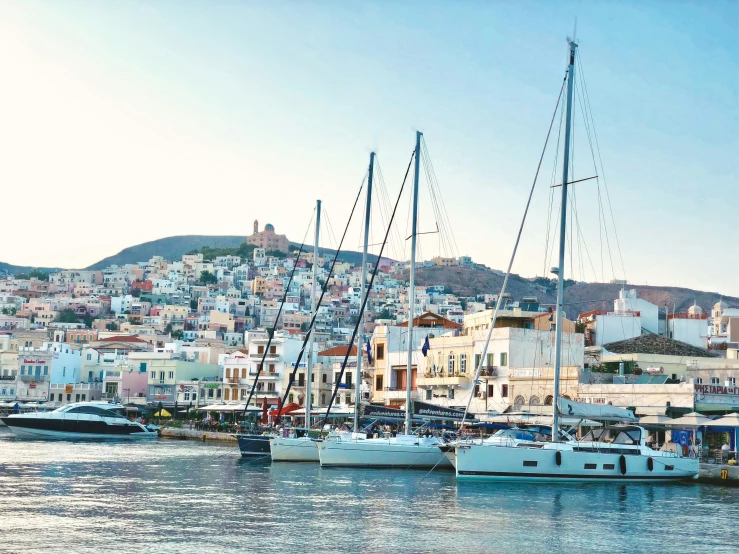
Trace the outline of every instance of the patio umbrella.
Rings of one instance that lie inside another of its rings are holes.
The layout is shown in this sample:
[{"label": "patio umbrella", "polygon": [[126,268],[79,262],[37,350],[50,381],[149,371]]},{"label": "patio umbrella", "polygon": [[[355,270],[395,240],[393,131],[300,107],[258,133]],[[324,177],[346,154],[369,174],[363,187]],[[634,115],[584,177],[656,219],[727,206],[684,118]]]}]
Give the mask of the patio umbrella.
[{"label": "patio umbrella", "polygon": [[268,415],[275,416],[281,416],[286,415],[302,408],[299,404],[294,403],[290,403],[283,407],[283,408],[270,411]]},{"label": "patio umbrella", "polygon": [[266,425],[268,422],[268,404],[266,396],[263,400],[262,412],[261,423]]},{"label": "patio umbrella", "polygon": [[676,428],[692,428],[693,432],[693,445],[696,446],[696,429],[710,424],[714,421],[696,412],[691,412],[679,418],[674,419],[664,425],[667,427]]},{"label": "patio umbrella", "polygon": [[674,419],[662,414],[658,414],[656,415],[651,415],[645,416],[639,419],[639,424],[643,426],[657,426],[661,427],[666,425],[668,423],[673,421]]},{"label": "patio umbrella", "polygon": [[156,417],[170,417],[173,415],[165,409],[162,408],[157,412],[153,415]]}]

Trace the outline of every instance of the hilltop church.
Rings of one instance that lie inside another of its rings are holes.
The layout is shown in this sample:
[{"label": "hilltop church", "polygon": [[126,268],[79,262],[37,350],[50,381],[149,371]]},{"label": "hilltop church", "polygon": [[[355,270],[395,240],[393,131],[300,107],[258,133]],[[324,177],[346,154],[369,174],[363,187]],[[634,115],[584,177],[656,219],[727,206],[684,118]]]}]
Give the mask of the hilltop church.
[{"label": "hilltop church", "polygon": [[258,220],[254,220],[253,234],[247,237],[247,243],[258,247],[263,248],[267,251],[278,251],[287,254],[289,250],[289,242],[286,235],[280,235],[276,234],[273,224],[266,224],[263,231],[258,231]]}]

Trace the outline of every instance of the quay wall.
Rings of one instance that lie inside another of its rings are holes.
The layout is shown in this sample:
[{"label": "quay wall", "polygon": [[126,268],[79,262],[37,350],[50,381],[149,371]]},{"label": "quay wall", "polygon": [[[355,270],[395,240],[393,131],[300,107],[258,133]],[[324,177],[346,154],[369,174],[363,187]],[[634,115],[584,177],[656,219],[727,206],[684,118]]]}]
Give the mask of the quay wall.
[{"label": "quay wall", "polygon": [[165,428],[161,430],[161,436],[164,438],[168,438],[184,440],[217,441],[237,442],[236,436],[227,433],[211,432],[186,429]]}]

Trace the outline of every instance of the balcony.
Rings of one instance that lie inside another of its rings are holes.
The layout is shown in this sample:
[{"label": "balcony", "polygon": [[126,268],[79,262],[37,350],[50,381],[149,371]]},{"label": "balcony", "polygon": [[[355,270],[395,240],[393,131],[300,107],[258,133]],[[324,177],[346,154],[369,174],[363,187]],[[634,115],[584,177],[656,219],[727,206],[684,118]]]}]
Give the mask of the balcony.
[{"label": "balcony", "polygon": [[435,376],[431,373],[426,372],[423,377],[418,377],[416,382],[418,386],[451,386],[464,384],[469,382],[474,375],[462,374],[457,373],[453,375],[449,375],[444,373],[439,373]]},{"label": "balcony", "polygon": [[44,381],[48,381],[50,376],[46,375],[21,375],[19,376],[22,382],[27,382]]},{"label": "balcony", "polygon": [[275,360],[279,358],[279,355],[276,353],[268,353],[267,352],[266,357],[264,353],[250,353],[249,355],[250,359],[257,360],[261,360],[263,356],[265,356],[265,360]]},{"label": "balcony", "polygon": [[[386,387],[383,391],[383,395],[385,400],[404,400],[406,397],[406,388],[401,389],[396,387]],[[413,389],[411,391],[411,400],[421,400],[421,395],[417,390]]]}]

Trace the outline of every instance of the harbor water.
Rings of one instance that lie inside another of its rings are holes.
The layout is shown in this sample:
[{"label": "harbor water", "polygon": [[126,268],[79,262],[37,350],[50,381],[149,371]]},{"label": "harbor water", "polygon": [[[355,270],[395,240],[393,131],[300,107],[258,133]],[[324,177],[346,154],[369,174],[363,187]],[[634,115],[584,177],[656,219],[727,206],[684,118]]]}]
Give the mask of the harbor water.
[{"label": "harbor water", "polygon": [[311,464],[272,464],[241,459],[236,446],[173,440],[134,442],[53,442],[21,440],[0,428],[0,551],[5,552],[290,552],[544,552],[736,552],[737,545],[735,530],[739,515],[739,497],[735,489],[695,484],[676,485],[554,484],[458,482],[452,472],[327,469]]}]

